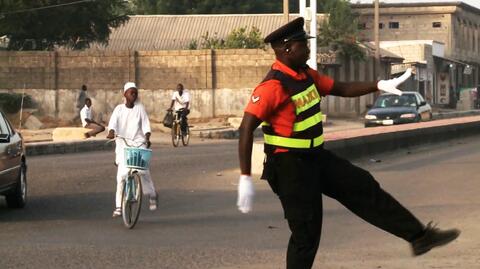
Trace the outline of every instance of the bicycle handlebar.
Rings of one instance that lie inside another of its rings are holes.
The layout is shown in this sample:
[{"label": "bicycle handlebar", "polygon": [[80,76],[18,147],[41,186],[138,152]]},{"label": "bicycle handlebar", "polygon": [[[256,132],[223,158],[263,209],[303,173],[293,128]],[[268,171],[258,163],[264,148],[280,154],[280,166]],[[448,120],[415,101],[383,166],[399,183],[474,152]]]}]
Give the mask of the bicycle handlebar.
[{"label": "bicycle handlebar", "polygon": [[107,144],[113,142],[118,138],[122,139],[127,146],[130,147],[137,147],[137,148],[141,146],[142,145],[146,145],[148,148],[148,145],[146,141],[142,142],[137,146],[133,146],[128,144],[127,140],[131,141],[135,143],[139,143],[132,139],[124,137],[117,135],[115,135],[115,138],[107,140]]}]

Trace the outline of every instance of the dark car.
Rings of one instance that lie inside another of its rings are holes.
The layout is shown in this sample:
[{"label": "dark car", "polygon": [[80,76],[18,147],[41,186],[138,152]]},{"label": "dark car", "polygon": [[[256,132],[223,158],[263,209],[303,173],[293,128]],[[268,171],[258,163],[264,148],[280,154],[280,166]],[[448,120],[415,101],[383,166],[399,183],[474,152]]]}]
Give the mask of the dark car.
[{"label": "dark car", "polygon": [[23,140],[20,134],[15,130],[2,112],[0,112],[0,194],[5,196],[8,208],[23,208],[26,203],[27,191],[26,168],[27,170]]},{"label": "dark car", "polygon": [[416,122],[430,120],[432,119],[432,109],[418,92],[405,91],[401,96],[390,94],[383,94],[379,96],[370,110],[365,114],[365,127],[384,125],[389,125]]}]

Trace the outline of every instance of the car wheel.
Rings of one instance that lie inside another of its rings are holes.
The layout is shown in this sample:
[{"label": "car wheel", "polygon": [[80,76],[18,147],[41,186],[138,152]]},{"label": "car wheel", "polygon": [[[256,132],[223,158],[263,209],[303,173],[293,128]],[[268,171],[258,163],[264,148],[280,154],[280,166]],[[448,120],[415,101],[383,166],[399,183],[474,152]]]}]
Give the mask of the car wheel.
[{"label": "car wheel", "polygon": [[22,208],[24,207],[26,203],[27,193],[27,185],[26,170],[26,166],[23,162],[20,171],[19,178],[17,179],[17,183],[13,191],[13,192],[10,193],[6,195],[6,199],[7,205],[9,208]]}]

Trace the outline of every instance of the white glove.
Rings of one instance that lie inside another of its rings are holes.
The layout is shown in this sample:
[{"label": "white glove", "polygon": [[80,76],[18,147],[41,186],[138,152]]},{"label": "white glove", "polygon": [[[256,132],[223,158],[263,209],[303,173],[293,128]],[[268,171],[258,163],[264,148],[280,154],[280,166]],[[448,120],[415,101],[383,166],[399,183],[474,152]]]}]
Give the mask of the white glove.
[{"label": "white glove", "polygon": [[393,79],[385,80],[380,80],[377,84],[377,88],[380,90],[394,94],[398,95],[402,95],[402,91],[401,91],[396,87],[399,85],[409,78],[411,75],[411,68],[408,68],[402,76]]},{"label": "white glove", "polygon": [[253,198],[255,193],[254,187],[251,176],[243,175],[241,175],[239,179],[238,189],[237,204],[239,210],[243,213],[247,213],[251,211],[252,209],[253,202]]}]

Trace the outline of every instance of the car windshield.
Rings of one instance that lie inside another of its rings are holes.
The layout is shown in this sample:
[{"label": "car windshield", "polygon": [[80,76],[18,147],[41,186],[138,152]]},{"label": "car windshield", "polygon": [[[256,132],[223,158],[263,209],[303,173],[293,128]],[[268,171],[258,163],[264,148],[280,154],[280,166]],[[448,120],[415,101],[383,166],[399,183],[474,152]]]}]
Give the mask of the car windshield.
[{"label": "car windshield", "polygon": [[416,100],[414,95],[410,94],[404,94],[400,96],[394,95],[383,95],[379,96],[374,105],[373,108],[378,108],[397,107],[409,107],[413,106],[413,107],[417,105]]}]

